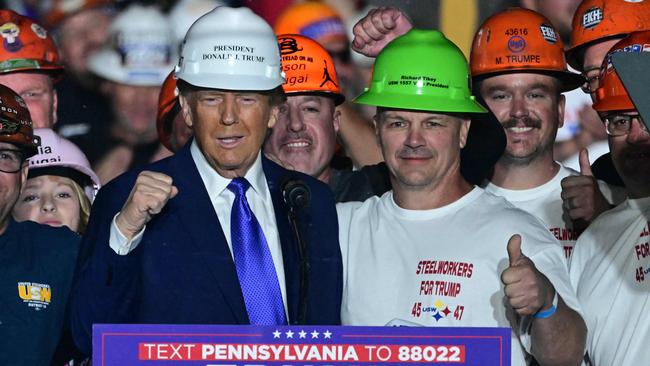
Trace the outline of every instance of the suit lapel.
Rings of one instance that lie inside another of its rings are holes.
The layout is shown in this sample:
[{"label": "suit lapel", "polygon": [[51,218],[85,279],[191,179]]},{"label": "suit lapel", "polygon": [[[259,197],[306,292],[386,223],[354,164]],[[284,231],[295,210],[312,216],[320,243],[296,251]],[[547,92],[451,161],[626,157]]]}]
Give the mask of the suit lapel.
[{"label": "suit lapel", "polygon": [[171,168],[171,173],[179,192],[177,196],[170,201],[171,207],[179,218],[190,237],[187,243],[195,247],[202,255],[203,265],[209,269],[222,292],[225,300],[229,303],[231,310],[238,323],[243,324],[249,323],[247,312],[233,260],[224,234],[207,191],[191,156],[190,149],[190,142],[172,159]]},{"label": "suit lapel", "polygon": [[299,291],[299,274],[297,246],[291,226],[288,217],[288,212],[282,196],[281,185],[287,177],[288,172],[262,156],[262,163],[264,172],[270,192],[274,208],[275,217],[282,250],[287,298],[287,305],[289,317],[289,324],[293,324],[293,321],[297,320]]}]

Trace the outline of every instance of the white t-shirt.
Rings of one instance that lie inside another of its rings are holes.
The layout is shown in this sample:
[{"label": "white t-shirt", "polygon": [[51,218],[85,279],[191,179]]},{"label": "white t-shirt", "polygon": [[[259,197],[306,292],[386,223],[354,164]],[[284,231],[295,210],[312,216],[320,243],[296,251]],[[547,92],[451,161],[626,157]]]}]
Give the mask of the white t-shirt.
[{"label": "white t-shirt", "polygon": [[594,221],[580,237],[570,263],[570,273],[571,281],[577,291],[578,298],[584,309],[584,317],[588,327],[587,350],[594,365],[650,365],[650,197],[642,199],[627,200],[615,208],[604,213]]},{"label": "white t-shirt", "polygon": [[[565,256],[568,260],[575,245],[578,235],[574,229],[572,221],[563,207],[561,182],[564,177],[581,174],[574,170],[561,165],[558,173],[549,181],[537,187],[531,189],[517,190],[504,189],[489,182],[484,187],[486,191],[505,198],[518,208],[530,213],[542,220],[548,229],[562,245]],[[624,194],[612,189],[604,182],[598,181],[599,188],[609,203],[620,203],[624,198]]]},{"label": "white t-shirt", "polygon": [[[492,195],[477,187],[458,200],[446,206],[431,210],[408,210],[400,208],[393,200],[392,192],[388,192],[381,197],[373,197],[362,203],[354,202],[337,205],[341,248],[344,266],[344,287],[341,316],[344,325],[385,325],[395,318],[427,326],[510,327],[512,314],[507,314],[500,275],[508,265],[507,242],[514,233],[522,234],[522,252],[531,259],[539,270],[547,276],[567,305],[579,311],[578,302],[570,285],[566,266],[558,243],[538,219],[516,208],[503,199]],[[513,330],[512,365],[525,365],[525,355]],[[524,329],[519,338],[528,350],[530,341],[527,332],[531,319],[527,317],[513,329]]]}]

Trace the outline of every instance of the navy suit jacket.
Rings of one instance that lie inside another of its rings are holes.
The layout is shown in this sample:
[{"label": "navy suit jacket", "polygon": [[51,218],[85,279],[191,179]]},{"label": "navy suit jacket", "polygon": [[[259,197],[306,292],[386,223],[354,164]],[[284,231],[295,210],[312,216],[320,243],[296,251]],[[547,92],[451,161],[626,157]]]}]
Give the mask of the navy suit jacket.
[{"label": "navy suit jacket", "polygon": [[[111,182],[101,189],[93,206],[89,224],[82,241],[82,248],[91,253],[80,274],[72,299],[72,331],[77,344],[84,353],[91,354],[92,323],[168,323],[191,324],[248,324],[249,320],[231,253],[206,189],[191,156],[189,143],[172,157],[126,173]],[[286,170],[263,157],[262,163],[273,203],[283,256],[287,296],[287,304],[290,324],[295,324],[298,317],[299,279],[298,245],[288,218],[288,208],[282,197],[281,185],[288,177],[299,178],[311,189],[311,206],[298,212],[298,222],[308,243],[308,255],[310,268],[306,324],[339,324],[342,286],[342,263],[338,239],[338,225],[333,195],[326,185],[306,175]],[[143,170],[157,171],[171,176],[179,192],[147,225],[142,240],[136,249],[124,256],[117,255],[109,246],[109,234],[113,217],[122,207],[128,197],[137,176]]]}]

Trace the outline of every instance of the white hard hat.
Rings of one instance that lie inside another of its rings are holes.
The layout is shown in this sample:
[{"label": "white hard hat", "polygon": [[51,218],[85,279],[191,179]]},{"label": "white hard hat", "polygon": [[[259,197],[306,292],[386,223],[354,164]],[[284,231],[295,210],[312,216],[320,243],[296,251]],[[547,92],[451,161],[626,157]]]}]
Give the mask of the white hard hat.
[{"label": "white hard hat", "polygon": [[180,60],[175,70],[175,77],[195,86],[218,89],[237,90],[270,90],[282,85],[285,81],[281,68],[281,60],[276,37],[271,27],[261,18],[245,7],[239,8],[217,7],[197,20],[188,30],[183,43]]},{"label": "white hard hat", "polygon": [[215,8],[215,7],[224,5],[223,1],[211,0],[182,0],[177,2],[169,12],[169,19],[175,34],[176,42],[180,44],[191,25],[200,17]]},{"label": "white hard hat", "polygon": [[[38,154],[29,159],[29,177],[34,177],[40,175],[56,175],[65,176],[78,183],[85,192],[91,202],[93,201],[95,196],[101,185],[99,178],[92,169],[84,153],[73,143],[57,134],[52,130],[48,128],[38,128],[34,130],[34,139],[38,147]],[[70,169],[67,172],[63,170],[65,168]]]},{"label": "white hard hat", "polygon": [[96,74],[108,80],[123,84],[138,86],[160,86],[168,74],[172,70],[177,59],[172,29],[168,20],[156,7],[146,7],[139,5],[131,5],[117,16],[109,28],[109,41],[107,45],[90,56],[87,67]]}]

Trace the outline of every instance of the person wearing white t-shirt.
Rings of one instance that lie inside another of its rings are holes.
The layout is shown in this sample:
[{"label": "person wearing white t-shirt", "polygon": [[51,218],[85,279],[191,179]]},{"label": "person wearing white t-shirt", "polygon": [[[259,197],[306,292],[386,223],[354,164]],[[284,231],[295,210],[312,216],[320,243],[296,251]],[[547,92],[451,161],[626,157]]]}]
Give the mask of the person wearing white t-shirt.
[{"label": "person wearing white t-shirt", "polygon": [[[468,68],[462,52],[439,32],[414,29],[389,43],[377,57],[370,88],[355,100],[359,103],[377,107],[375,124],[383,155],[389,170],[393,190],[380,197],[373,197],[362,203],[338,204],[339,232],[344,268],[344,288],[341,314],[343,324],[353,325],[418,324],[426,326],[511,326],[513,330],[512,365],[525,365],[528,357],[533,356],[543,364],[579,364],[583,354],[586,330],[575,295],[570,285],[562,252],[557,242],[540,221],[499,198],[469,184],[460,173],[461,149],[467,145],[470,124],[489,122],[474,118],[488,111],[472,97],[468,84]],[[358,26],[354,33],[360,38],[367,36]],[[494,128],[500,131],[501,127],[494,120]]]},{"label": "person wearing white t-shirt", "polygon": [[[612,207],[610,203],[620,203],[624,198],[621,191],[596,180],[591,173],[587,150],[581,151],[580,172],[569,170],[553,159],[553,146],[558,128],[562,126],[566,98],[560,93],[579,88],[585,81],[582,76],[569,71],[565,59],[562,41],[548,19],[533,10],[511,8],[489,17],[477,30],[471,50],[470,65],[474,90],[497,117],[506,131],[507,147],[484,186],[489,192],[503,196],[516,206],[540,218],[562,245],[567,259],[570,254],[579,233],[599,214]],[[376,56],[386,43],[412,28],[410,21],[398,8],[380,8],[372,11],[355,26],[357,34],[363,32],[364,38],[356,37],[352,46],[367,56]],[[521,198],[535,196],[535,200]]]},{"label": "person wearing white t-shirt", "polygon": [[[615,196],[605,183],[596,180],[591,171],[587,150],[580,151],[580,172],[566,168],[554,160],[553,149],[558,129],[563,123],[566,99],[562,93],[576,89],[584,83],[583,77],[568,70],[564,55],[563,44],[545,17],[531,10],[509,9],[487,19],[479,29],[475,37],[470,58],[470,65],[475,89],[504,127],[508,141],[506,149],[484,186],[487,191],[504,197],[520,208],[540,218],[562,245],[568,259],[578,237],[593,219],[611,207],[610,202],[619,202],[623,199]],[[514,44],[507,48],[501,45],[513,41],[508,30],[515,18],[520,28],[527,30],[526,34],[516,35],[525,45],[525,53],[541,56],[513,60],[521,51]],[[502,63],[496,60],[509,60]]]},{"label": "person wearing white t-shirt", "polygon": [[[600,86],[593,106],[605,123],[612,160],[618,173],[625,184],[628,199],[618,206],[598,217],[579,238],[570,263],[570,277],[584,311],[585,319],[588,327],[587,352],[593,365],[644,365],[649,363],[650,313],[650,134],[616,74],[606,58],[602,65]],[[650,31],[632,33],[615,45],[608,53],[636,50],[638,45],[650,43]]]}]

